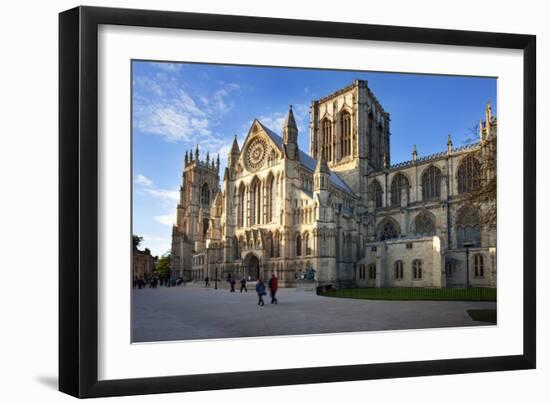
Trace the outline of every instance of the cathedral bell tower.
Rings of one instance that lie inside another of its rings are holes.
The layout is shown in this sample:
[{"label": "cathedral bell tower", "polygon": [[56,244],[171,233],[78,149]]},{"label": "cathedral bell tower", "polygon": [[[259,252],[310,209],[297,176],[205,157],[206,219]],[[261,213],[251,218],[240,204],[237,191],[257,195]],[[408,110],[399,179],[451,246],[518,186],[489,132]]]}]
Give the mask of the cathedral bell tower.
[{"label": "cathedral bell tower", "polygon": [[298,146],[297,141],[298,131],[291,105],[283,126],[283,140],[285,152],[285,154],[289,160],[297,160]]}]

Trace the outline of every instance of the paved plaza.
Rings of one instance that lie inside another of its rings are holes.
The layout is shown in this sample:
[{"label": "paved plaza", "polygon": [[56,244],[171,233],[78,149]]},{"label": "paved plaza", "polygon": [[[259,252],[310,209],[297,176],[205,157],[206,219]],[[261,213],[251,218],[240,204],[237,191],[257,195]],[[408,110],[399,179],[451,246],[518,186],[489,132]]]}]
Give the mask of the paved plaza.
[{"label": "paved plaza", "polygon": [[472,309],[496,309],[496,302],[420,301],[382,301],[351,299],[317,296],[314,292],[291,289],[280,289],[278,293],[279,305],[269,304],[269,296],[265,297],[266,304],[262,307],[257,305],[257,296],[254,291],[229,293],[226,283],[221,283],[220,289],[206,288],[197,284],[188,284],[184,287],[133,289],[134,326],[133,331],[133,342],[140,342],[284,335],[312,334],[342,332],[365,331],[488,325],[472,320],[465,310]]}]

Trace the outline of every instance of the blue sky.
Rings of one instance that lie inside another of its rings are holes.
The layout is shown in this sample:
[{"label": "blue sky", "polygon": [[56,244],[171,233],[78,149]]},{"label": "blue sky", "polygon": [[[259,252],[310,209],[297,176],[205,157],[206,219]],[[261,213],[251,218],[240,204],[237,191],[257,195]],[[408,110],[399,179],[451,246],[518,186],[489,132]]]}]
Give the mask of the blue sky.
[{"label": "blue sky", "polygon": [[170,247],[171,226],[174,221],[185,151],[194,149],[198,143],[203,157],[207,151],[213,156],[220,154],[222,174],[233,137],[237,135],[240,147],[254,117],[279,134],[290,104],[292,104],[299,130],[299,147],[309,152],[309,102],[348,85],[356,79],[364,79],[390,116],[391,148],[391,164],[410,159],[413,145],[417,146],[419,157],[446,149],[447,135],[451,133],[455,147],[475,140],[470,130],[484,115],[485,103],[491,102],[496,115],[496,79],[490,78],[303,69],[132,61],[132,89],[133,115],[132,119],[133,155],[133,233],[145,237],[142,246],[150,248],[154,255],[164,254]]}]

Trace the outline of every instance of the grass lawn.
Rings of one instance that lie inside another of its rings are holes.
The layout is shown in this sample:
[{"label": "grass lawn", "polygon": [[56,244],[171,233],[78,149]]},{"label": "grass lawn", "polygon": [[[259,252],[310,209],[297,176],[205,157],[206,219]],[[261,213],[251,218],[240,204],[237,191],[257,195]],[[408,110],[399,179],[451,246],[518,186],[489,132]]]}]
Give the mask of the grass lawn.
[{"label": "grass lawn", "polygon": [[320,293],[322,296],[346,298],[381,300],[441,300],[464,301],[496,301],[496,288],[442,288],[438,289],[434,288],[357,288],[353,289],[335,289]]},{"label": "grass lawn", "polygon": [[497,315],[496,310],[470,309],[472,310],[467,310],[467,312],[473,320],[481,322],[484,322],[496,324],[497,320]]}]

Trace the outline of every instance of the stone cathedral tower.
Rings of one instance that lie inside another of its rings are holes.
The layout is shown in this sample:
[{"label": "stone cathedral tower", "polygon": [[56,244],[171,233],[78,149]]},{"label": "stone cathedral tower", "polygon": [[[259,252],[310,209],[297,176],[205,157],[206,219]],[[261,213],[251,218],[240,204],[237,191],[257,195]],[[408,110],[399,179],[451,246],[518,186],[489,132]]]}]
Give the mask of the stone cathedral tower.
[{"label": "stone cathedral tower", "polygon": [[200,152],[197,145],[195,152],[186,152],[179,201],[177,208],[177,215],[176,224],[173,228],[172,237],[172,254],[173,268],[190,269],[191,262],[185,262],[192,257],[192,253],[205,250],[207,235],[210,223],[210,213],[212,204],[219,191],[219,177],[220,161],[218,156],[215,162],[207,152],[205,160],[200,160]]},{"label": "stone cathedral tower", "polygon": [[390,161],[389,126],[390,118],[369,88],[365,80],[355,80],[353,84],[311,103],[310,114],[310,154],[315,160],[324,159],[327,163],[330,170],[336,172],[352,189],[356,194],[360,195],[362,201],[366,201],[366,185],[365,176],[370,172],[384,169],[384,163]]}]

